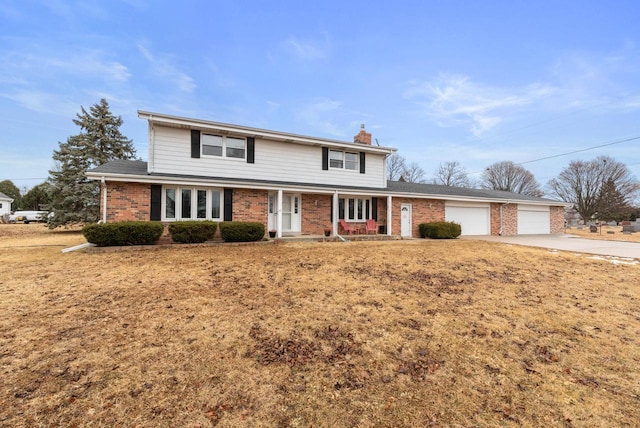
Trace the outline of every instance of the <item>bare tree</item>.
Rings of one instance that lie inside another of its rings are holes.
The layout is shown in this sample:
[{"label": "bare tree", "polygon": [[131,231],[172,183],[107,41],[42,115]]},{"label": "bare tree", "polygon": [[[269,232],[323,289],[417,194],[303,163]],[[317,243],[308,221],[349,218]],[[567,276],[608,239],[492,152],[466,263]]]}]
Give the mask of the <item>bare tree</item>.
[{"label": "bare tree", "polygon": [[472,183],[465,169],[456,161],[440,164],[434,175],[433,182],[435,184],[457,187],[469,188],[473,187]]},{"label": "bare tree", "polygon": [[387,176],[388,180],[394,181],[398,181],[402,176],[406,168],[406,163],[405,159],[396,152],[391,155],[387,158]]},{"label": "bare tree", "polygon": [[405,169],[402,176],[405,181],[411,183],[420,183],[424,182],[424,171],[417,162],[411,162]]},{"label": "bare tree", "polygon": [[544,194],[540,188],[540,186],[533,174],[520,165],[517,165],[511,161],[504,161],[495,163],[487,168],[482,175],[480,184],[482,188],[496,190],[506,191],[531,196],[540,197]]},{"label": "bare tree", "polygon": [[577,212],[581,215],[582,219],[586,221],[593,217],[601,207],[604,194],[609,193],[612,186],[618,192],[625,197],[627,202],[633,199],[640,189],[640,185],[625,165],[607,156],[601,156],[591,161],[573,161],[555,178],[549,181],[548,186],[551,193],[564,201],[573,203]]}]

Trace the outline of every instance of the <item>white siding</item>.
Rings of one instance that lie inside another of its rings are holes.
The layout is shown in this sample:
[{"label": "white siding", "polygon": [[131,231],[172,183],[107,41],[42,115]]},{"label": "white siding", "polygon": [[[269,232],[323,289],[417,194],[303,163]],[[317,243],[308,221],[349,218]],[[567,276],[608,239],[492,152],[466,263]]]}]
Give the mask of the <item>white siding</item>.
[{"label": "white siding", "polygon": [[[308,146],[297,144],[256,139],[255,144],[255,164],[249,164],[244,160],[210,157],[190,158],[190,130],[156,126],[154,134],[154,147],[150,152],[153,156],[153,172],[160,173],[229,178],[237,178],[317,184],[342,185],[382,188],[386,186],[384,175],[385,159],[383,155],[366,153],[366,173],[362,174],[358,171],[329,169],[322,171],[322,148],[318,146]],[[358,151],[356,146],[352,151]]]},{"label": "white siding", "polygon": [[521,204],[518,207],[518,235],[527,234],[550,234],[550,208],[546,206],[525,205]]},{"label": "white siding", "polygon": [[490,208],[489,204],[478,204],[457,202],[455,203],[447,203],[445,207],[445,217],[446,221],[458,222],[461,226],[461,235],[490,235]]}]

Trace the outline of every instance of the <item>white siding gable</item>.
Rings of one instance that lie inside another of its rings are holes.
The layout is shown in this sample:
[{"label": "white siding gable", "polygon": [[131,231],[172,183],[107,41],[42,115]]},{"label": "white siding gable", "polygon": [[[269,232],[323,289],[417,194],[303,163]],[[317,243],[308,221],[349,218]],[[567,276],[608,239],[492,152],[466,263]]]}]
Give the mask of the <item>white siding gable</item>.
[{"label": "white siding gable", "polygon": [[[317,184],[360,186],[365,187],[382,188],[386,187],[385,170],[385,155],[376,153],[366,153],[365,174],[361,173],[357,170],[322,169],[322,145],[306,145],[255,138],[255,164],[247,163],[246,160],[211,156],[191,157],[191,130],[160,126],[156,124],[151,134],[149,154],[153,172],[160,173],[211,177],[249,179]],[[358,152],[358,146],[349,147],[348,151]]]}]

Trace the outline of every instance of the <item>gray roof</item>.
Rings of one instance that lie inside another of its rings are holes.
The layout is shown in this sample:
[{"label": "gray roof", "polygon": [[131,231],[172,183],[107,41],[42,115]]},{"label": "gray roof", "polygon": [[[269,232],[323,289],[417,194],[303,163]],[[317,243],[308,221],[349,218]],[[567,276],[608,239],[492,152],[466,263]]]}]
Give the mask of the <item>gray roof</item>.
[{"label": "gray roof", "polygon": [[3,193],[1,191],[0,193],[0,199],[8,200],[12,200],[13,199]]},{"label": "gray roof", "polygon": [[558,203],[559,201],[531,196],[510,192],[485,189],[474,189],[422,183],[413,183],[394,181],[387,181],[387,190],[400,193],[412,193],[424,195],[437,195],[463,197],[491,199],[510,200],[540,202],[544,201]]},{"label": "gray roof", "polygon": [[147,162],[138,160],[114,160],[90,170],[88,172],[98,173],[113,174],[142,175],[147,175]]},{"label": "gray roof", "polygon": [[314,187],[328,187],[332,189],[357,190],[365,192],[382,192],[396,194],[412,194],[423,197],[432,196],[437,199],[458,198],[470,198],[478,200],[496,201],[531,202],[540,204],[547,203],[551,205],[566,205],[566,203],[555,200],[530,196],[509,192],[484,189],[473,189],[431,184],[388,181],[386,189],[349,186],[345,185],[341,186],[304,183],[260,180],[250,179],[234,179],[219,177],[209,177],[156,173],[148,174],[147,169],[147,162],[136,160],[115,160],[89,170],[90,173],[110,175],[111,174],[145,176],[163,178],[182,178],[220,180],[235,182],[268,184],[275,185],[290,185]]}]

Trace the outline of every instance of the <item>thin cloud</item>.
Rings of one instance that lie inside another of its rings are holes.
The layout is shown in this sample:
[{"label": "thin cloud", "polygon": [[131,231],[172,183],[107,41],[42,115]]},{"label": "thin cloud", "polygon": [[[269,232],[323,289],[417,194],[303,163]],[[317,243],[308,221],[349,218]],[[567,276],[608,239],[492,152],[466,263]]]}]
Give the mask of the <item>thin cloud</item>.
[{"label": "thin cloud", "polygon": [[178,87],[181,91],[189,93],[193,92],[197,86],[193,78],[178,69],[173,63],[172,59],[166,55],[155,55],[148,49],[139,43],[138,49],[144,58],[149,62],[154,73],[160,78],[165,80],[169,83]]},{"label": "thin cloud", "polygon": [[321,130],[323,133],[340,138],[344,137],[344,132],[334,119],[335,116],[340,116],[339,112],[343,104],[339,101],[324,98],[315,101],[303,107],[298,114],[299,119],[313,128]]},{"label": "thin cloud", "polygon": [[328,42],[325,37],[323,40],[316,41],[308,40],[304,40],[291,36],[284,43],[285,48],[289,54],[298,59],[305,60],[316,60],[328,58],[330,50]]},{"label": "thin cloud", "polygon": [[508,109],[518,108],[530,104],[539,98],[549,94],[551,89],[538,86],[533,86],[510,93],[504,89],[477,84],[468,77],[461,75],[442,75],[433,81],[421,82],[412,82],[409,89],[405,93],[405,98],[414,100],[424,108],[424,112],[440,126],[444,127],[464,125],[468,127],[474,135],[478,136],[493,128],[502,122],[504,113]]}]

